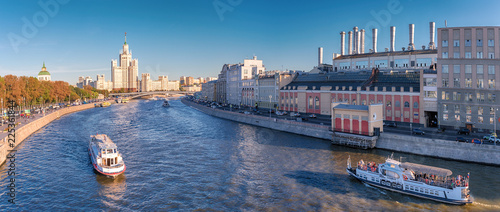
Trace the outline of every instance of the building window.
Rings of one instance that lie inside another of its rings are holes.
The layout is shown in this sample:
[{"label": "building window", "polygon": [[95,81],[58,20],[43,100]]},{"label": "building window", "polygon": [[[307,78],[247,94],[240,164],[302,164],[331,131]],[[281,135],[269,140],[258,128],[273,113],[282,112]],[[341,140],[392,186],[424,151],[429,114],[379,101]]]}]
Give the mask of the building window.
[{"label": "building window", "polygon": [[454,40],[454,47],[459,47],[459,40]]},{"label": "building window", "polygon": [[455,121],[459,122],[460,120],[460,115],[456,114],[455,117]]},{"label": "building window", "polygon": [[314,104],[312,96],[309,96],[309,106],[308,107],[309,109],[313,109],[313,104],[314,106],[313,102]]},{"label": "building window", "polygon": [[445,92],[445,100],[449,100],[449,92]]},{"label": "building window", "polygon": [[480,106],[478,108],[478,115],[483,115],[483,108],[484,107]]},{"label": "building window", "polygon": [[495,66],[493,65],[489,65],[488,68],[488,74],[493,75],[495,74]]},{"label": "building window", "polygon": [[495,112],[493,107],[490,107],[490,115],[495,115]]},{"label": "building window", "polygon": [[483,123],[483,117],[482,116],[478,116],[478,123]]},{"label": "building window", "polygon": [[404,102],[404,107],[407,108],[411,107],[410,106],[409,102],[407,101]]},{"label": "building window", "polygon": [[489,79],[488,81],[488,85],[489,89],[494,89],[495,87],[495,79]]},{"label": "building window", "polygon": [[466,122],[470,122],[468,123],[473,122],[471,120],[471,116],[466,116]]},{"label": "building window", "polygon": [[471,114],[471,106],[466,106],[466,114]]},{"label": "building window", "polygon": [[467,88],[471,88],[472,86],[472,82],[470,78],[466,78],[465,81],[465,87]]},{"label": "building window", "polygon": [[442,73],[445,74],[449,73],[448,65],[442,65]]},{"label": "building window", "polygon": [[482,40],[480,39],[478,39],[477,42],[477,46],[479,47],[483,46]]},{"label": "building window", "polygon": [[465,58],[469,58],[470,60],[471,56],[471,52],[465,52]]},{"label": "building window", "polygon": [[448,58],[448,52],[443,52],[442,54],[442,58]]},{"label": "building window", "polygon": [[362,100],[362,104],[360,105],[366,105],[366,100]]},{"label": "building window", "polygon": [[447,78],[443,78],[442,81],[442,87],[446,88],[449,87],[449,79]]},{"label": "building window", "polygon": [[391,101],[387,101],[386,104],[387,107],[391,107]]},{"label": "building window", "polygon": [[465,46],[471,46],[471,40],[465,40]]},{"label": "building window", "polygon": [[400,107],[400,102],[401,101],[397,100],[395,102],[395,107]]},{"label": "building window", "polygon": [[448,113],[448,105],[447,104],[443,104],[443,111],[444,113]]},{"label": "building window", "polygon": [[488,46],[493,47],[494,45],[494,40],[493,39],[489,39],[488,42]]},{"label": "building window", "polygon": [[485,98],[484,100],[484,93],[477,93],[476,98],[478,102],[484,102]]},{"label": "building window", "polygon": [[319,109],[320,102],[318,97],[315,97],[315,109]]},{"label": "building window", "polygon": [[456,105],[455,104],[454,109],[455,114],[459,114],[460,112],[460,105]]},{"label": "building window", "polygon": [[424,81],[424,86],[437,86],[436,84],[437,80],[436,78],[425,78]]},{"label": "building window", "polygon": [[352,99],[352,104],[355,105],[356,105],[356,99]]},{"label": "building window", "polygon": [[460,52],[454,52],[454,58],[460,58]]},{"label": "building window", "polygon": [[386,115],[387,113],[387,117],[391,117],[392,116],[391,111],[392,110],[387,110]]},{"label": "building window", "polygon": [[425,91],[424,93],[424,97],[429,98],[437,98],[437,94],[436,91]]},{"label": "building window", "polygon": [[442,47],[448,47],[448,41],[446,40],[442,40]]},{"label": "building window", "polygon": [[448,114],[443,114],[443,120],[446,121],[448,120]]},{"label": "building window", "polygon": [[460,65],[454,65],[453,68],[453,70],[454,68],[453,73],[457,74],[458,73],[459,75],[460,71]]},{"label": "building window", "polygon": [[496,94],[494,94],[488,93],[488,98],[489,102],[495,102],[496,100]]},{"label": "building window", "polygon": [[379,103],[381,104],[382,102],[383,101],[379,99],[378,102]]},{"label": "building window", "polygon": [[465,65],[465,73],[467,74],[471,74],[472,73],[471,66],[472,65]]},{"label": "building window", "polygon": [[483,65],[477,65],[476,75],[477,74],[483,74]]},{"label": "building window", "polygon": [[418,109],[419,104],[417,103],[419,102],[414,102],[414,109]]},{"label": "building window", "polygon": [[494,53],[490,53],[492,52],[488,53],[488,58],[490,59],[494,59],[495,58]]},{"label": "building window", "polygon": [[456,88],[460,88],[460,78],[454,78],[454,87]]},{"label": "building window", "polygon": [[490,117],[490,124],[494,124],[494,118],[492,117]]},{"label": "building window", "polygon": [[465,101],[472,101],[472,93],[465,93]]},{"label": "building window", "polygon": [[480,89],[484,88],[483,82],[484,84],[484,79],[477,79],[477,88],[481,88]]},{"label": "building window", "polygon": [[477,54],[476,58],[478,59],[482,59],[483,57],[483,52],[477,52]]}]

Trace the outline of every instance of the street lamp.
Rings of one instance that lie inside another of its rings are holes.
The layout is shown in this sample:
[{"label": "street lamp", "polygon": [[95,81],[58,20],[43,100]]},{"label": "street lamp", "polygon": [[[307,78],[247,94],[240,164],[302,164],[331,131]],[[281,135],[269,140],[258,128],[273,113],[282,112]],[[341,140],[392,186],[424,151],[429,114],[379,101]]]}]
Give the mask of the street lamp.
[{"label": "street lamp", "polygon": [[269,106],[270,110],[269,111],[270,117],[271,119],[272,109],[272,105],[271,107],[272,102],[271,104],[272,95],[269,95],[270,102]]}]

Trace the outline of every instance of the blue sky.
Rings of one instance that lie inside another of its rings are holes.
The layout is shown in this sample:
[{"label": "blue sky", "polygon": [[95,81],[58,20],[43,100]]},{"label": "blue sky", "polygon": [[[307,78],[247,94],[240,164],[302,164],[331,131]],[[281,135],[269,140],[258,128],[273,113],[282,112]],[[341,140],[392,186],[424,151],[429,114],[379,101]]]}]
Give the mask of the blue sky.
[{"label": "blue sky", "polygon": [[[44,60],[53,80],[63,80],[74,84],[79,76],[90,76],[95,79],[96,74],[105,74],[110,81],[110,61],[117,58],[124,39],[124,32],[127,32],[127,41],[133,53],[133,57],[139,59],[139,73],[151,73],[155,78],[159,75],[168,75],[170,79],[179,79],[181,75],[197,77],[217,76],[223,64],[240,62],[255,55],[262,59],[268,70],[282,69],[309,70],[317,64],[317,47],[324,47],[324,63],[331,63],[331,54],[340,52],[340,31],[348,31],[357,26],[366,30],[366,51],[371,48],[371,27],[378,25],[378,51],[389,46],[389,26],[396,26],[396,50],[408,46],[408,24],[415,24],[415,43],[417,48],[429,43],[429,21],[436,21],[436,27],[444,27],[444,20],[448,20],[448,26],[498,26],[500,22],[497,13],[500,1],[432,1],[428,0],[340,1],[324,0],[308,1],[238,0],[165,0],[161,1],[61,0],[44,0],[36,1],[22,0],[17,1],[2,1],[0,9],[0,59],[0,75],[10,74],[36,76]],[[57,3],[57,11],[52,4],[48,13],[39,3]],[[26,26],[33,24],[35,31]]]}]

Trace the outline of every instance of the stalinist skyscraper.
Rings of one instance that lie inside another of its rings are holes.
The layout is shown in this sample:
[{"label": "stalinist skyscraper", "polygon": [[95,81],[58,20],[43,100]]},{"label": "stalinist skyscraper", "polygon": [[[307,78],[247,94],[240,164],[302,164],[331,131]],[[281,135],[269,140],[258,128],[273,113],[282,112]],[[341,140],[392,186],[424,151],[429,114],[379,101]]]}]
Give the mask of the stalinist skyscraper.
[{"label": "stalinist skyscraper", "polygon": [[126,41],[126,32],[125,34],[125,41],[123,45],[123,49],[119,56],[120,63],[118,65],[116,59],[112,60],[111,63],[112,80],[113,84],[113,89],[118,90],[123,88],[128,91],[137,91],[138,85],[138,59],[132,59],[132,52],[128,50],[130,49]]}]

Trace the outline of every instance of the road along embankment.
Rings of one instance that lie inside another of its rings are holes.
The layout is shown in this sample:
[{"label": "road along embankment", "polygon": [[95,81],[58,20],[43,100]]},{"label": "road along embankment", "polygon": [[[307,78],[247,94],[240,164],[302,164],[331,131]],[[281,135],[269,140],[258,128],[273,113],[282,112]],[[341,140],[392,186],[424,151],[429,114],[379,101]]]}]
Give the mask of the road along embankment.
[{"label": "road along embankment", "polygon": [[226,111],[200,105],[188,100],[182,99],[181,101],[186,105],[190,106],[206,114],[221,118],[243,123],[277,130],[301,135],[324,139],[331,140],[332,133],[328,130],[330,126],[326,125],[322,125],[299,122],[291,120],[286,120],[273,118],[262,116],[257,116],[253,115],[234,112]]},{"label": "road along embankment", "polygon": [[[481,144],[461,143],[454,141],[428,138],[424,138],[419,136],[411,136],[385,132],[377,139],[375,148],[420,155],[469,162],[494,165],[500,165],[500,146],[488,145]],[[332,133],[327,125],[322,125],[286,120],[272,118],[261,116],[249,115],[240,113],[221,110],[203,106],[188,100],[182,99],[183,103],[209,115],[238,122],[272,129],[307,136],[328,140],[332,140]]]},{"label": "road along embankment", "polygon": [[[26,124],[22,124],[22,121],[16,119],[16,123],[21,122],[21,126],[15,127],[15,143],[11,142],[15,145],[10,147],[8,140],[10,138],[14,138],[11,136],[7,136],[0,140],[0,164],[3,164],[5,161],[9,150],[12,150],[24,140],[32,134],[40,129],[54,120],[64,115],[75,112],[95,107],[94,104],[83,104],[83,105],[67,107],[57,110],[53,112]],[[8,134],[8,132],[1,132],[4,134]]]}]

